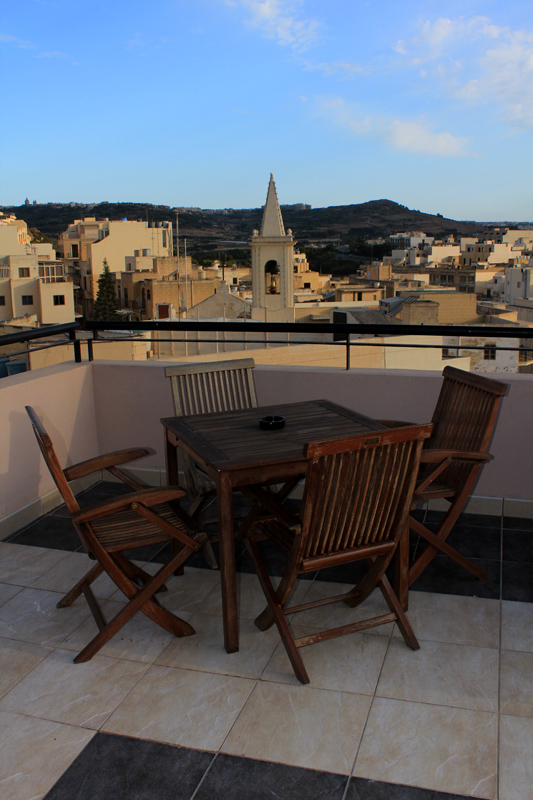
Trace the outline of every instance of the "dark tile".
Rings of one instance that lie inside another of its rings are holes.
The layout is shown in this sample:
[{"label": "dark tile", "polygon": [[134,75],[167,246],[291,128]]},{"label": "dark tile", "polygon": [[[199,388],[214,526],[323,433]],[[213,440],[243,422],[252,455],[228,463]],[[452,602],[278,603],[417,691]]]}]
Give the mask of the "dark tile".
[{"label": "dark tile", "polygon": [[345,798],[345,800],[462,800],[465,796],[416,787],[386,783],[358,778],[351,778]]},{"label": "dark tile", "polygon": [[486,572],[489,576],[487,580],[480,580],[445,555],[436,556],[419,578],[413,584],[411,589],[415,591],[422,591],[496,599],[500,599],[500,562],[483,559],[472,559],[475,564]]},{"label": "dark tile", "polygon": [[[283,573],[287,564],[287,554],[276,545],[269,541],[262,541],[258,543],[258,548],[263,559],[269,575],[280,577]],[[255,573],[253,563],[246,549],[237,561],[237,571],[245,573]]]},{"label": "dark tile", "polygon": [[531,563],[524,563],[504,561],[502,567],[502,599],[506,600],[526,602],[533,602],[533,568]]},{"label": "dark tile", "polygon": [[520,530],[529,531],[533,533],[533,519],[528,518],[524,518],[504,516],[503,519],[503,529]]},{"label": "dark tile", "polygon": [[517,530],[504,530],[503,535],[503,561],[527,562],[529,563],[533,562],[533,532]]},{"label": "dark tile", "polygon": [[486,528],[482,526],[461,525],[457,524],[447,538],[447,543],[456,549],[463,555],[470,559],[482,559],[501,560],[501,540],[502,536],[500,526],[496,528]]},{"label": "dark tile", "polygon": [[214,762],[195,795],[195,800],[252,800],[324,800],[342,800],[347,780],[344,776],[291,766],[220,754]]},{"label": "dark tile", "polygon": [[63,550],[74,551],[80,549],[81,543],[78,535],[70,518],[48,515],[39,519],[31,525],[16,533],[8,539],[11,543]]},{"label": "dark tile", "polygon": [[209,753],[98,732],[46,795],[44,800],[127,800],[189,800],[214,757]]},{"label": "dark tile", "polygon": [[497,528],[501,527],[501,517],[497,515],[466,513],[461,513],[456,524],[461,525],[490,528]]}]

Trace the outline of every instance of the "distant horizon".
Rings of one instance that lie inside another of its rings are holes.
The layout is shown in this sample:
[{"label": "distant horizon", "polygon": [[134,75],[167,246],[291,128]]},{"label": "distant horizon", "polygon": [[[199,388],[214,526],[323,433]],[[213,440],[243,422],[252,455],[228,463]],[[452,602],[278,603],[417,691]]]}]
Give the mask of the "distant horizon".
[{"label": "distant horizon", "polygon": [[[183,209],[182,213],[199,213],[193,209],[199,208],[200,212],[251,211],[261,210],[265,205],[242,208],[231,206],[217,208],[192,206],[171,206],[167,204],[128,200],[122,201],[101,200],[96,202],[71,201],[50,201],[33,203],[32,199],[27,207],[24,199],[23,203],[15,204],[0,203],[0,209],[15,209],[42,206],[58,206],[67,207],[72,206],[82,208],[88,206],[92,208],[101,205],[139,205],[167,209],[179,214],[179,209]],[[318,210],[327,208],[342,207],[354,205],[364,205],[368,203],[384,201],[396,203],[414,213],[430,214],[432,216],[438,216],[419,209],[414,209],[389,198],[381,198],[377,199],[362,201],[358,203],[334,203],[327,206],[310,204],[305,201],[297,201],[293,203],[280,203],[281,208],[302,205],[309,205],[311,210]],[[461,219],[449,217],[442,218],[457,222],[491,226],[506,225],[533,225],[533,219],[504,219],[484,220],[471,218],[467,219]]]}]

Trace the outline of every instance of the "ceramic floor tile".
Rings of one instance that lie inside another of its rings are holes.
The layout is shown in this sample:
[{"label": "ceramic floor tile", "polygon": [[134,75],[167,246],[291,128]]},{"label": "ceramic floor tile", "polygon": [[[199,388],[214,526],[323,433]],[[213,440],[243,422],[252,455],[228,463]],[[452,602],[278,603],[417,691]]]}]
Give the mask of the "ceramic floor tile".
[{"label": "ceramic floor tile", "polygon": [[39,644],[53,646],[58,644],[70,634],[91,613],[84,598],[80,597],[71,607],[57,609],[56,604],[61,599],[61,594],[29,588],[24,590],[0,607],[0,637],[11,638]]},{"label": "ceramic floor tile", "polygon": [[353,772],[355,776],[464,795],[495,800],[497,793],[497,714],[386,699],[375,698]]},{"label": "ceramic floor tile", "polygon": [[[388,608],[379,589],[376,589],[361,605],[354,608],[350,608],[342,602],[323,606],[294,614],[293,623],[317,630],[322,630],[348,624],[358,620],[389,613]],[[304,601],[309,602],[345,593],[351,589],[354,585],[314,580],[310,585]],[[374,635],[390,636],[395,623],[388,623],[371,629]]]},{"label": "ceramic floor tile", "polygon": [[214,758],[213,754],[163,744],[107,734],[97,733],[47,795],[45,800],[189,800]]},{"label": "ceramic floor tile", "polygon": [[420,641],[421,649],[413,652],[401,639],[393,639],[387,654],[376,693],[376,696],[485,711],[497,711],[499,655],[498,650],[434,642]]},{"label": "ceramic floor tile", "polygon": [[0,542],[0,582],[22,586],[29,586],[42,575],[49,570],[67,556],[67,552],[58,550]]},{"label": "ceramic floor tile", "polygon": [[[495,648],[499,648],[500,618],[500,604],[497,600],[423,592],[410,592],[408,617],[415,634],[419,640],[444,642]],[[396,625],[393,634],[397,638],[402,636]]]},{"label": "ceramic floor tile", "polygon": [[[173,576],[166,581],[167,591],[158,594],[158,601],[167,609],[179,615],[183,612],[192,613],[196,611],[211,592],[216,591],[220,596],[220,572],[216,570],[201,569],[185,567],[185,573],[180,576]],[[161,563],[143,563],[142,568],[151,575],[161,568]],[[118,589],[110,598],[116,601],[124,601],[124,594]]]},{"label": "ceramic floor tile", "polygon": [[[137,612],[131,620],[125,624],[98,653],[112,658],[128,659],[149,664],[153,663],[175,637],[154,622],[141,612]],[[61,648],[79,652],[96,636],[98,630],[92,614],[69,636],[61,644]],[[124,608],[126,604],[107,600],[100,603],[106,621],[110,621],[120,610]],[[185,620],[189,620],[190,614],[181,612],[180,617]]]},{"label": "ceramic floor tile", "polygon": [[259,630],[250,619],[239,619],[239,652],[230,654],[225,651],[223,641],[223,624],[222,617],[203,614],[198,612],[193,615],[189,621],[196,631],[196,635],[173,640],[158,658],[156,664],[250,678],[259,678],[279,641],[279,635],[275,627],[265,632]]},{"label": "ceramic floor tile", "polygon": [[[88,557],[86,553],[67,553],[65,557],[31,584],[35,588],[58,592],[65,594],[97,563]],[[107,574],[103,573],[98,579],[91,584],[91,589],[97,598],[109,598],[117,591],[117,587]]]},{"label": "ceramic floor tile", "polygon": [[533,652],[533,604],[525,602],[507,601],[502,601],[502,622],[501,645],[502,649]]},{"label": "ceramic floor tile", "polygon": [[51,652],[51,649],[30,643],[9,639],[0,639],[0,697],[7,693],[13,687]]},{"label": "ceramic floor tile", "polygon": [[220,750],[229,754],[278,762],[343,774],[350,773],[372,700],[366,696],[341,692],[326,691],[307,686],[292,686],[261,681],[257,685]]},{"label": "ceramic floor tile", "polygon": [[10,584],[4,584],[0,583],[0,606],[5,603],[21,591],[23,587]]},{"label": "ceramic floor tile", "polygon": [[533,653],[513,651],[501,651],[500,712],[504,714],[527,717],[533,717]]},{"label": "ceramic floor tile", "polygon": [[137,662],[113,659],[96,655],[88,663],[74,664],[72,660],[72,652],[58,649],[54,651],[0,700],[0,710],[25,714],[77,726],[98,729],[142,676],[148,666]]},{"label": "ceramic floor tile", "polygon": [[[374,694],[389,642],[386,637],[360,632],[317,643],[300,649],[300,653],[310,678],[311,685],[315,688],[369,695]],[[300,685],[295,675],[278,633],[279,644],[261,676],[263,680],[267,680]],[[312,634],[316,630],[293,624],[292,627],[295,637]]]},{"label": "ceramic floor tile", "polygon": [[[267,603],[258,579],[255,574],[237,573],[237,594],[239,614],[239,618],[253,620],[263,611]],[[220,586],[217,586],[198,608],[201,613],[218,616],[222,616],[222,606]],[[291,600],[291,604],[303,602],[310,585],[310,581],[297,581],[295,589]],[[280,578],[275,578],[272,583],[277,586]]]},{"label": "ceramic floor tile", "polygon": [[11,713],[0,712],[0,797],[4,800],[36,800],[46,793],[94,735],[93,731]]},{"label": "ceramic floor tile", "polygon": [[127,735],[207,750],[217,750],[220,746],[241,710],[256,682],[246,679],[153,665],[102,728],[108,732]]},{"label": "ceramic floor tile", "polygon": [[342,800],[348,778],[344,776],[275,763],[236,757],[219,753],[194,796],[194,800],[217,800],[222,797],[226,800],[289,800]]},{"label": "ceramic floor tile", "polygon": [[502,714],[500,720],[500,785],[499,800],[531,800],[533,783],[533,719],[522,717],[509,716]]}]

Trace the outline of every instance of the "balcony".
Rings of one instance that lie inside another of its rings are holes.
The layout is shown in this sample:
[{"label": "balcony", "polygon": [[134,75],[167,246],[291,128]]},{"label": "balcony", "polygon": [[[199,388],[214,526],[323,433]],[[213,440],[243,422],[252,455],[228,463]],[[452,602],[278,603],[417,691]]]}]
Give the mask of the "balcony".
[{"label": "balcony", "polygon": [[[2,379],[1,451],[0,642],[7,666],[0,676],[0,727],[6,766],[0,767],[0,786],[8,800],[117,797],[236,798],[254,797],[413,800],[450,800],[465,796],[505,800],[530,799],[533,755],[533,591],[530,578],[533,559],[533,500],[530,408],[533,403],[533,379],[520,374],[502,376],[512,387],[503,404],[493,446],[494,461],[485,468],[467,512],[454,534],[468,556],[482,560],[491,578],[482,584],[445,562],[424,573],[412,592],[409,614],[422,648],[413,654],[390,629],[330,641],[306,651],[312,685],[297,685],[274,632],[257,632],[251,621],[263,603],[245,554],[239,554],[242,651],[229,657],[222,649],[218,573],[206,569],[200,557],[169,585],[171,608],[196,617],[197,636],[178,642],[149,622],[137,617],[87,665],[72,665],[73,654],[93,635],[84,599],[69,609],[54,609],[58,597],[85,567],[85,559],[43,464],[23,408],[28,403],[44,416],[64,465],[110,450],[142,444],[153,448],[153,455],[138,464],[137,477],[156,486],[166,480],[160,418],[172,415],[172,404],[162,362],[94,362],[64,364]],[[255,380],[260,405],[325,397],[372,416],[426,421],[430,418],[442,380],[437,372],[257,366]],[[77,486],[88,501],[119,491],[115,483]],[[100,591],[108,610],[120,607],[120,593],[103,580]],[[318,576],[300,588],[309,600],[328,576]],[[147,564],[157,564],[158,552],[145,553]],[[438,518],[439,509],[420,512]]]}]

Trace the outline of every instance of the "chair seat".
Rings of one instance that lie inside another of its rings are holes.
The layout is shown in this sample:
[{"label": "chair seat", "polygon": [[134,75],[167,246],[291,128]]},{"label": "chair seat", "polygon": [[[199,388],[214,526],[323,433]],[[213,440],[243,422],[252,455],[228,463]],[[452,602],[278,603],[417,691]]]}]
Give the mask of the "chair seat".
[{"label": "chair seat", "polygon": [[[152,544],[169,541],[169,536],[161,528],[131,510],[127,509],[107,518],[92,520],[91,527],[101,545],[109,552],[120,551],[130,547]],[[153,511],[166,521],[187,534],[189,533],[182,522],[167,504],[162,504],[153,507]]]}]

